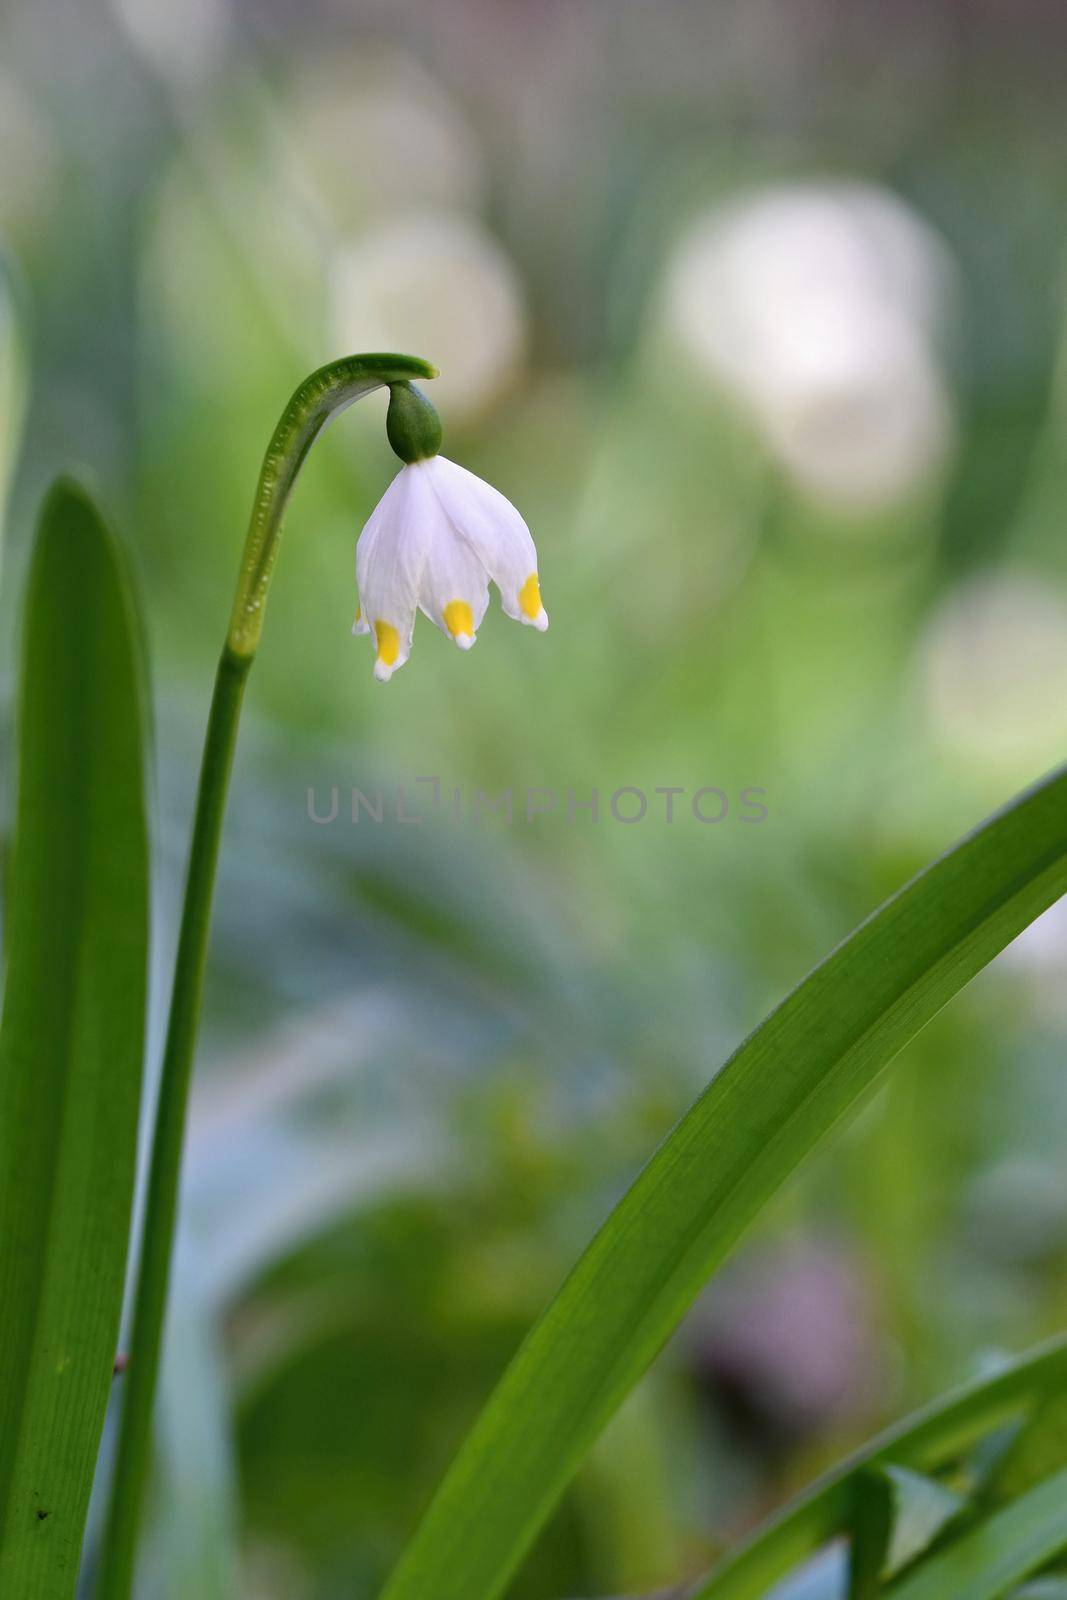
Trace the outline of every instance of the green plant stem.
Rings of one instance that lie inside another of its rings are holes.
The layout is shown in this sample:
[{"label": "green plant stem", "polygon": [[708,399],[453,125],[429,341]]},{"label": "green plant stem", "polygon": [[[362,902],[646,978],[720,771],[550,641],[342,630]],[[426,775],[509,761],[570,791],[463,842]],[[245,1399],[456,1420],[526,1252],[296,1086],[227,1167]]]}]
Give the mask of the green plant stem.
[{"label": "green plant stem", "polygon": [[115,1467],[96,1589],[98,1600],[129,1600],[133,1589],[139,1530],[151,1453],[152,1415],[161,1353],[187,1108],[202,1000],[218,854],[245,684],[259,641],[284,511],[303,462],[324,425],[339,411],[378,387],[437,375],[426,362],[400,355],[365,355],[345,358],[311,374],[294,393],[274,432],[263,463],[245,543],[228,634],[218,666],[204,746],[154,1130],[135,1294],[130,1348]]},{"label": "green plant stem", "polygon": [[106,1597],[132,1594],[137,1539],[151,1445],[151,1417],[159,1365],[178,1196],[184,1127],[201,1006],[216,867],[243,695],[252,657],[240,658],[225,648],[218,664],[204,747],[176,961],[172,1003],[164,1052],[146,1201],[142,1247],[131,1335],[132,1358],[127,1375],[108,1538],[103,1549],[98,1592]]}]

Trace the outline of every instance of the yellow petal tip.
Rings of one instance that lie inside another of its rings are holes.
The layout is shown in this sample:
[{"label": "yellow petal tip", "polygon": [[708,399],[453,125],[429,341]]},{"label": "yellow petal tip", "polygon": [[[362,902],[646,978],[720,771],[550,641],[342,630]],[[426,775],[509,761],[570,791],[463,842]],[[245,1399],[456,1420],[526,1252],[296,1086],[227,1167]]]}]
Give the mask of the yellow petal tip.
[{"label": "yellow petal tip", "polygon": [[453,599],[443,607],[442,616],[447,629],[458,645],[463,637],[469,642],[460,648],[469,648],[473,642],[474,630],[472,607],[465,600]]},{"label": "yellow petal tip", "polygon": [[374,631],[377,654],[374,669],[374,676],[378,681],[388,682],[399,663],[400,641],[397,628],[382,619],[378,619],[375,624]]},{"label": "yellow petal tip", "polygon": [[540,631],[545,631],[548,626],[548,617],[543,605],[540,592],[538,573],[529,574],[519,593],[518,600],[522,620],[534,626]]}]

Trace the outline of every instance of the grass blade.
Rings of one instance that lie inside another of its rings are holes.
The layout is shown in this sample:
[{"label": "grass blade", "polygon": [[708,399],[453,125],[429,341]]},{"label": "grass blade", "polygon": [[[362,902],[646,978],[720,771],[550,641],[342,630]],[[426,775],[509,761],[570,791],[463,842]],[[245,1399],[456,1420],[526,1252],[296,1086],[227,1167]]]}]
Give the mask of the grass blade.
[{"label": "grass blade", "polygon": [[995,1374],[970,1383],[891,1428],[843,1462],[764,1525],[706,1577],[685,1590],[687,1600],[760,1600],[778,1580],[832,1539],[850,1531],[855,1507],[854,1478],[867,1468],[890,1464],[929,1474],[957,1461],[988,1435],[1006,1424],[1031,1421],[1043,1411],[1048,1395],[1067,1383],[1067,1338],[1059,1338]]},{"label": "grass blade", "polygon": [[1015,1499],[1039,1482],[1067,1465],[1067,1390],[1047,1396],[1044,1403],[1014,1438],[998,1461],[989,1479],[982,1485],[981,1504],[987,1509]]},{"label": "grass blade", "polygon": [[1012,1586],[1048,1562],[1067,1545],[1067,1469],[1063,1469],[999,1512],[962,1535],[944,1551],[928,1560],[913,1574],[887,1590],[894,1600],[995,1600]]},{"label": "grass blade", "polygon": [[854,1503],[849,1600],[876,1600],[883,1594],[886,1583],[915,1562],[952,1523],[957,1521],[968,1505],[964,1497],[939,1482],[894,1463],[885,1463],[859,1473],[854,1481]]},{"label": "grass blade", "polygon": [[146,994],[148,863],[145,820],[142,678],[136,623],[119,549],[82,490],[62,481],[51,491],[42,513],[28,583],[20,702],[18,807],[7,903],[7,972],[0,1036],[0,1435],[0,1594],[26,1600],[66,1600],[74,1593],[89,1494],[111,1381],[120,1314],[134,1172]]},{"label": "grass blade", "polygon": [[666,1140],[609,1218],[518,1353],[465,1443],[385,1591],[388,1600],[488,1600],[500,1592],[609,1416],[658,1351],[704,1284],[770,1195],[866,1091],[893,1056],[987,962],[1067,889],[1067,771],[1060,770],[983,824],[885,904],[807,977],[735,1054]]}]

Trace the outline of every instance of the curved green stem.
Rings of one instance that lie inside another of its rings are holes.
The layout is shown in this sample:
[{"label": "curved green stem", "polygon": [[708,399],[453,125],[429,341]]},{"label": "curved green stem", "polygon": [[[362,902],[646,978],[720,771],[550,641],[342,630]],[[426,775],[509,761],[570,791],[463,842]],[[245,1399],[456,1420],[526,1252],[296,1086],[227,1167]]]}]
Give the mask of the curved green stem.
[{"label": "curved green stem", "polygon": [[228,634],[218,666],[203,752],[154,1131],[133,1312],[130,1353],[114,1475],[97,1584],[97,1600],[129,1600],[133,1586],[137,1542],[151,1450],[151,1422],[158,1372],[179,1188],[186,1111],[200,1015],[217,859],[245,683],[259,642],[284,511],[300,469],[322,427],[340,411],[376,387],[435,376],[435,369],[414,357],[375,354],[345,358],[316,371],[299,386],[279,420],[264,459],[251,516]]},{"label": "curved green stem", "polygon": [[435,378],[437,369],[416,358],[391,354],[370,354],[344,358],[314,371],[296,390],[279,421],[265,455],[256,492],[227,639],[228,648],[238,657],[253,657],[259,641],[265,604],[278,546],[281,522],[288,499],[303,462],[324,425],[362,396],[384,385],[409,383],[414,378]]}]

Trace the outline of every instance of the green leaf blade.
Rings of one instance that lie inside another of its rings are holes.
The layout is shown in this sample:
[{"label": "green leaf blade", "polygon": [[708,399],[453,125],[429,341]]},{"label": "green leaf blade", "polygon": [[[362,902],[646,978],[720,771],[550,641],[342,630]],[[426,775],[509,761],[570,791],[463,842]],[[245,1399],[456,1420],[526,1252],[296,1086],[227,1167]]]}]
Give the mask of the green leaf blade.
[{"label": "green leaf blade", "polygon": [[917,1571],[886,1591],[898,1600],[996,1600],[1012,1586],[1047,1563],[1067,1546],[1067,1468],[1043,1481],[1006,1507],[958,1538],[946,1550],[921,1564]]},{"label": "green leaf blade", "polygon": [[963,1497],[932,1478],[892,1462],[879,1463],[859,1472],[856,1478],[856,1505],[853,1522],[849,1600],[876,1600],[883,1592],[884,1585],[917,1559],[963,1512],[967,1504]]},{"label": "green leaf blade", "polygon": [[1062,770],[1023,795],[930,867],[863,924],[787,998],[735,1054],[666,1140],[612,1214],[514,1359],[458,1456],[385,1592],[387,1600],[488,1600],[499,1594],[608,1417],[659,1350],[697,1294],[766,1200],[870,1086],[895,1054],[972,976],[1067,889],[1067,773]]},{"label": "green leaf blade", "polygon": [[984,1508],[995,1507],[1015,1499],[1045,1478],[1067,1465],[1067,1392],[1051,1392],[1044,1397],[1041,1405],[1008,1446],[987,1483],[982,1486],[981,1498]]},{"label": "green leaf blade", "polygon": [[894,1463],[927,1474],[957,1463],[999,1428],[1018,1427],[1036,1414],[1050,1389],[1067,1381],[1067,1337],[1061,1337],[1012,1362],[1007,1368],[973,1381],[906,1418],[866,1444],[776,1513],[709,1573],[685,1588],[686,1600],[758,1600],[789,1571],[812,1556],[835,1537],[846,1536],[855,1525],[857,1479],[872,1468]]},{"label": "green leaf blade", "polygon": [[0,1033],[0,1417],[0,1592],[29,1600],[65,1600],[74,1593],[89,1493],[110,1387],[120,1313],[134,1178],[147,980],[148,856],[145,801],[143,688],[138,629],[119,549],[83,491],[60,481],[44,503],[28,582],[20,706],[18,803],[6,916],[7,970]]}]

